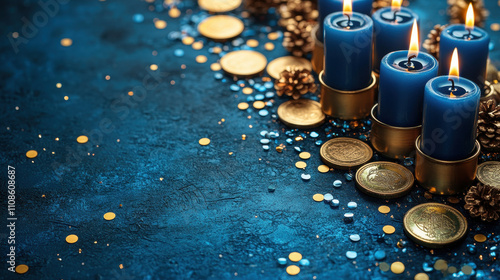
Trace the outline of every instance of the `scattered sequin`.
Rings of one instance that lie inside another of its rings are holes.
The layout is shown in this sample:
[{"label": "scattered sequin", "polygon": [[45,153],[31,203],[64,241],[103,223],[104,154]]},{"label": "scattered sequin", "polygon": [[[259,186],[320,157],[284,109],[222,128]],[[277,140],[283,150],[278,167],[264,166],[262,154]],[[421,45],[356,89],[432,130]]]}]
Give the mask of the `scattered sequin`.
[{"label": "scattered sequin", "polygon": [[310,158],[311,156],[312,155],[308,152],[301,152],[299,155],[300,158],[306,160]]},{"label": "scattered sequin", "polygon": [[262,101],[255,101],[253,104],[253,106],[254,108],[259,110],[264,108],[265,107],[265,103]]},{"label": "scattered sequin", "polygon": [[379,206],[378,211],[383,214],[386,214],[390,212],[390,208],[388,206],[382,205],[383,206]]},{"label": "scattered sequin", "polygon": [[186,45],[190,45],[194,42],[194,38],[189,36],[186,36],[188,37],[184,37],[182,40],[182,43]]},{"label": "scattered sequin", "polygon": [[286,268],[286,272],[290,275],[295,275],[299,274],[300,270],[301,269],[297,266],[295,265],[291,265]]},{"label": "scattered sequin", "polygon": [[299,169],[303,169],[307,167],[307,164],[305,162],[301,161],[297,161],[295,164],[295,167]]},{"label": "scattered sequin", "polygon": [[180,57],[184,56],[184,50],[180,49],[176,49],[174,52],[174,54],[176,57]]},{"label": "scattered sequin", "polygon": [[207,62],[207,57],[203,55],[198,55],[196,58],[196,62],[200,63],[204,63]]},{"label": "scattered sequin", "polygon": [[395,231],[395,227],[394,227],[390,225],[387,225],[383,227],[383,229],[384,233],[389,234],[393,234]]},{"label": "scattered sequin", "polygon": [[317,202],[320,202],[324,200],[324,195],[322,194],[317,194],[313,195],[313,200]]},{"label": "scattered sequin", "polygon": [[73,42],[72,39],[68,38],[63,38],[62,40],[61,38],[60,44],[65,47],[67,47],[71,46]]},{"label": "scattered sequin", "polygon": [[210,143],[210,139],[206,138],[202,138],[199,140],[199,144],[203,146],[209,145]]},{"label": "scattered sequin", "polygon": [[434,269],[438,270],[439,271],[444,271],[448,269],[448,265],[446,261],[442,259],[440,259],[436,261],[434,265]]},{"label": "scattered sequin", "polygon": [[303,266],[308,266],[310,265],[310,261],[307,259],[303,259],[299,261],[299,264]]},{"label": "scattered sequin", "polygon": [[238,109],[243,110],[245,110],[249,108],[249,104],[245,102],[242,102],[238,104]]},{"label": "scattered sequin", "polygon": [[463,267],[462,265],[461,271],[466,275],[471,275],[473,271],[473,267],[469,265],[464,265]]},{"label": "scattered sequin", "polygon": [[37,157],[38,153],[36,150],[30,150],[26,152],[26,157],[29,158],[33,158]]},{"label": "scattered sequin", "polygon": [[108,212],[103,215],[104,219],[110,221],[108,220],[112,220],[115,219],[116,215],[116,214],[112,212]]},{"label": "scattered sequin", "polygon": [[353,235],[349,235],[351,236],[349,237],[351,241],[356,242],[360,241],[360,236],[357,234],[351,234]]},{"label": "scattered sequin", "polygon": [[259,111],[259,115],[262,117],[268,116],[269,112],[269,111],[264,109]]},{"label": "scattered sequin", "polygon": [[332,200],[330,204],[332,207],[338,207],[340,203],[338,199],[332,199]]},{"label": "scattered sequin", "polygon": [[333,199],[333,195],[329,193],[328,193],[324,195],[324,201],[328,203],[330,203]]},{"label": "scattered sequin", "polygon": [[318,133],[313,131],[313,132],[310,133],[310,137],[315,138],[316,138],[320,135]]},{"label": "scattered sequin", "polygon": [[158,65],[154,64],[151,64],[150,66],[150,70],[155,71],[158,69]]},{"label": "scattered sequin", "polygon": [[142,23],[144,20],[144,16],[141,14],[134,14],[133,17],[133,21],[137,23]]},{"label": "scattered sequin", "polygon": [[353,201],[349,202],[347,206],[348,206],[349,209],[353,209],[357,208],[357,203],[355,202],[351,202]]},{"label": "scattered sequin", "polygon": [[273,43],[269,42],[268,42],[266,43],[265,43],[264,47],[267,51],[271,51],[274,50],[275,46]]},{"label": "scattered sequin", "polygon": [[302,259],[302,255],[300,253],[296,252],[293,252],[288,255],[290,256],[288,256],[291,261],[296,262],[300,261]]},{"label": "scattered sequin", "polygon": [[76,139],[78,143],[82,144],[87,143],[89,139],[88,138],[87,136],[83,135],[80,136],[76,138],[78,139]]},{"label": "scattered sequin", "polygon": [[278,258],[278,263],[281,265],[286,265],[287,261],[287,259],[282,257],[283,258]]},{"label": "scattered sequin", "polygon": [[391,264],[391,271],[395,274],[400,274],[404,272],[405,268],[404,264],[401,262],[395,262]]},{"label": "scattered sequin", "polygon": [[78,240],[78,236],[73,234],[69,235],[66,238],[66,242],[72,244],[72,243],[76,243]]},{"label": "scattered sequin", "polygon": [[355,259],[357,256],[357,252],[353,251],[347,251],[346,253],[346,257],[349,259]]},{"label": "scattered sequin", "polygon": [[17,265],[15,269],[15,272],[19,274],[23,274],[27,272],[29,269],[29,267],[28,266],[24,264],[19,264],[21,265]]},{"label": "scattered sequin", "polygon": [[379,250],[374,253],[375,260],[376,259],[378,261],[384,260],[386,258],[386,254],[385,251],[381,250]]},{"label": "scattered sequin", "polygon": [[249,39],[248,41],[247,39],[246,45],[253,48],[257,47],[259,44],[259,42],[257,40],[253,39]]},{"label": "scattered sequin", "polygon": [[211,70],[213,71],[217,71],[221,70],[221,65],[218,63],[212,63],[210,66]]},{"label": "scattered sequin", "polygon": [[242,89],[242,93],[248,95],[253,93],[253,89],[249,87],[246,87]]},{"label": "scattered sequin", "polygon": [[311,179],[311,175],[309,174],[307,174],[303,173],[302,175],[301,173],[301,178],[306,181],[310,180]]},{"label": "scattered sequin", "polygon": [[481,234],[477,234],[474,236],[474,240],[481,243],[486,241],[487,239],[487,237],[485,235]]},{"label": "scattered sequin", "polygon": [[324,165],[320,165],[319,167],[318,165],[318,171],[321,173],[326,173],[330,171],[328,170],[330,170],[328,166]]},{"label": "scattered sequin", "polygon": [[178,9],[174,7],[175,8],[170,9],[168,13],[170,17],[175,18],[177,18],[181,15],[181,11]]},{"label": "scattered sequin", "polygon": [[341,187],[342,185],[342,181],[338,180],[336,180],[333,182],[333,186],[337,188]]}]

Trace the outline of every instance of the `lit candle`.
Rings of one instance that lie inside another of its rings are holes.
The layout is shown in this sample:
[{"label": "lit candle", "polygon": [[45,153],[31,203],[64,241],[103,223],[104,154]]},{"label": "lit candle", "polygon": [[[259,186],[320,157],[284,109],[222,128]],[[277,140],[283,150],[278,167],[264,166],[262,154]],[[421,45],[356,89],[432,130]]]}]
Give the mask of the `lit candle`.
[{"label": "lit candle", "polygon": [[480,28],[474,26],[474,12],[470,3],[467,13],[465,25],[461,24],[451,25],[443,30],[440,37],[440,45],[439,56],[440,60],[439,75],[445,75],[450,66],[450,58],[455,46],[461,56],[460,62],[461,76],[471,80],[475,83],[483,90],[487,68],[488,48],[490,39],[487,33]]},{"label": "lit candle", "polygon": [[[319,27],[317,37],[323,43],[323,23],[325,18],[330,14],[335,12],[339,12],[343,10],[343,0],[319,0],[318,4],[319,18]],[[369,15],[371,14],[372,6],[372,0],[353,0],[354,8],[355,6],[357,12],[364,14]]]},{"label": "lit candle", "polygon": [[391,52],[382,59],[380,74],[378,110],[377,112],[379,120],[391,126],[404,127],[411,127],[420,125],[422,121],[422,112],[424,91],[427,81],[436,76],[438,68],[438,63],[436,59],[430,55],[425,53],[419,53],[418,31],[416,18],[414,19],[410,43],[409,51],[401,51]]},{"label": "lit candle", "polygon": [[405,8],[401,8],[401,4],[402,0],[392,0],[392,6],[380,9],[373,14],[372,16],[374,27],[374,42],[373,67],[376,72],[379,72],[381,59],[387,54],[393,51],[405,50],[410,39],[412,27],[412,23],[415,19],[418,25],[419,19],[418,15],[409,9]]},{"label": "lit candle", "polygon": [[345,0],[344,5],[343,12],[332,13],[326,17],[324,23],[325,27],[324,32],[325,39],[324,82],[329,86],[335,89],[349,91],[362,89],[370,85],[371,81],[372,37],[372,29],[373,23],[370,17],[366,15],[352,11],[352,5],[351,0]]},{"label": "lit candle", "polygon": [[423,114],[421,149],[424,153],[431,157],[442,160],[460,160],[469,157],[473,151],[475,145],[479,103],[481,91],[477,85],[468,79],[459,76],[459,66],[457,49],[454,49],[448,76],[440,76],[432,79],[427,83],[425,88]]}]

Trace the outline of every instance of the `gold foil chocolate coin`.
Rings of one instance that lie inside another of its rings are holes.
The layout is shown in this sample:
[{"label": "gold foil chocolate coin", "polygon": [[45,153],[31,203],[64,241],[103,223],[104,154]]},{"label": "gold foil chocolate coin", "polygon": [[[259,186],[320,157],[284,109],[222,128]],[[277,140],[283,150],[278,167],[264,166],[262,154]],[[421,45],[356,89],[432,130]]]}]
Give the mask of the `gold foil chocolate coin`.
[{"label": "gold foil chocolate coin", "polygon": [[199,7],[210,12],[218,13],[227,12],[234,10],[240,6],[242,1],[243,0],[198,0]]},{"label": "gold foil chocolate coin", "polygon": [[478,166],[477,173],[477,179],[482,183],[496,188],[500,188],[500,162],[496,161],[489,161],[483,163]]},{"label": "gold foil chocolate coin", "polygon": [[267,60],[265,56],[259,52],[248,50],[239,50],[228,53],[221,58],[220,63],[223,70],[228,73],[235,76],[242,77],[254,76],[262,72],[265,68],[267,64]]},{"label": "gold foil chocolate coin", "polygon": [[386,199],[396,198],[403,196],[409,192],[414,184],[414,176],[408,169],[398,164],[390,162],[372,162],[361,167],[356,173],[356,185],[360,191],[370,196]]},{"label": "gold foil chocolate coin", "polygon": [[415,206],[406,213],[403,220],[405,234],[416,243],[429,248],[441,248],[460,240],[467,234],[467,222],[464,216],[457,210],[450,206],[438,203],[426,203]]},{"label": "gold foil chocolate coin", "polygon": [[296,67],[302,69],[306,69],[310,71],[312,70],[312,66],[310,61],[304,58],[292,56],[283,56],[285,57],[280,57],[273,60],[269,63],[266,69],[267,73],[274,79],[280,79],[280,73],[288,67],[294,68]]},{"label": "gold foil chocolate coin", "polygon": [[201,22],[198,26],[198,30],[200,34],[208,38],[218,41],[224,41],[235,37],[239,35],[244,30],[244,26],[243,22],[239,19],[235,17],[226,15],[218,15],[209,17]]},{"label": "gold foil chocolate coin", "polygon": [[322,161],[327,165],[334,168],[343,169],[356,168],[368,162],[373,157],[373,151],[368,145],[360,140],[351,138],[341,137],[337,137],[326,142],[321,146],[320,153]]},{"label": "gold foil chocolate coin", "polygon": [[278,108],[277,113],[281,121],[286,125],[293,128],[300,128],[305,129],[317,127],[323,123],[325,119],[325,116],[321,109],[321,105],[317,102],[309,99],[300,99],[296,100],[292,100],[282,103]]}]

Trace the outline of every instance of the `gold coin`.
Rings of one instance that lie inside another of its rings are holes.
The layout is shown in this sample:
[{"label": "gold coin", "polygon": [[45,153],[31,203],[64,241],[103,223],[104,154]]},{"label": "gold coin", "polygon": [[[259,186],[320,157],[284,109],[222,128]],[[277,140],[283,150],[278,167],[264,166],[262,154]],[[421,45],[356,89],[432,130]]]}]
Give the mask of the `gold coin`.
[{"label": "gold coin", "polygon": [[429,280],[429,276],[425,273],[421,272],[423,273],[419,273],[414,276],[414,280]]},{"label": "gold coin", "polygon": [[289,254],[289,259],[294,262],[297,262],[301,260],[302,259],[302,255],[300,253],[296,252],[293,252]]},{"label": "gold coin", "polygon": [[448,265],[446,261],[442,259],[440,259],[436,261],[434,265],[434,269],[438,270],[439,271],[444,271],[448,269]]},{"label": "gold coin", "polygon": [[390,225],[387,225],[383,227],[383,229],[384,233],[389,234],[393,234],[395,231],[395,227]]},{"label": "gold coin", "polygon": [[80,135],[82,136],[77,137],[77,142],[81,144],[87,143],[89,139],[88,138],[88,137],[84,135]]},{"label": "gold coin", "polygon": [[313,128],[318,126],[322,124],[325,120],[325,116],[321,109],[321,105],[317,102],[309,99],[299,99],[297,100],[291,100],[283,103],[278,107],[277,112],[280,120],[286,125],[293,128],[300,128],[304,129]]},{"label": "gold coin", "polygon": [[247,40],[246,44],[247,46],[255,48],[256,47],[259,45],[259,41],[258,41],[254,39],[251,39]]},{"label": "gold coin", "polygon": [[383,205],[379,207],[378,210],[380,213],[385,214],[386,214],[390,212],[390,208],[387,206]]},{"label": "gold coin", "polygon": [[71,46],[73,42],[72,39],[68,38],[63,38],[62,40],[61,38],[60,44],[65,47],[67,47]]},{"label": "gold coin", "polygon": [[116,214],[112,212],[107,212],[109,213],[106,213],[103,215],[104,219],[110,221],[108,220],[113,220],[116,216]]},{"label": "gold coin", "polygon": [[395,274],[400,274],[404,272],[405,268],[404,264],[401,262],[395,262],[391,264],[391,271]]},{"label": "gold coin", "polygon": [[382,261],[379,265],[380,270],[385,272],[389,271],[390,267],[388,264],[389,263],[383,262]]},{"label": "gold coin", "polygon": [[243,110],[245,110],[249,108],[249,104],[245,102],[242,102],[238,104],[238,109]]},{"label": "gold coin", "polygon": [[24,264],[19,264],[21,265],[17,265],[15,269],[15,272],[19,274],[23,274],[27,272],[29,269],[29,267],[28,266]]},{"label": "gold coin", "polygon": [[294,265],[291,265],[286,268],[286,272],[290,275],[296,275],[300,272],[300,268],[298,266]]},{"label": "gold coin", "polygon": [[323,144],[320,149],[320,155],[323,162],[327,165],[334,168],[343,169],[357,168],[370,160],[373,154],[372,149],[365,143],[360,140],[351,138],[339,137],[340,138],[335,138],[328,141]]},{"label": "gold coin", "polygon": [[219,63],[212,63],[210,67],[212,71],[217,71],[221,70],[221,67]]},{"label": "gold coin", "polygon": [[300,158],[306,160],[310,158],[311,156],[312,155],[308,152],[301,152],[299,155]]},{"label": "gold coin", "polygon": [[203,146],[205,146],[209,144],[210,144],[210,139],[206,138],[202,138],[199,140],[199,144]]},{"label": "gold coin", "polygon": [[489,185],[498,189],[500,189],[500,162],[496,161],[488,161],[479,165],[477,171],[477,179],[482,183],[486,185]]},{"label": "gold coin", "polygon": [[37,157],[38,153],[36,150],[28,150],[30,151],[26,152],[26,157],[29,158],[33,158]]},{"label": "gold coin", "polygon": [[267,64],[267,60],[265,56],[258,52],[249,50],[239,50],[228,53],[221,58],[220,63],[224,71],[232,75],[240,77],[244,77],[253,76],[258,74],[262,72],[265,68]]},{"label": "gold coin", "polygon": [[313,200],[317,202],[320,202],[324,200],[324,195],[322,194],[317,194],[313,195]]},{"label": "gold coin", "polygon": [[320,173],[326,173],[330,171],[330,168],[326,165],[319,165],[321,166],[317,166],[319,167],[317,168]]},{"label": "gold coin", "polygon": [[410,191],[414,184],[414,176],[408,169],[396,163],[390,162],[385,162],[375,162],[369,163],[361,167],[356,173],[356,185],[360,191],[370,196],[386,199],[397,198],[405,195]]},{"label": "gold coin", "polygon": [[196,58],[196,62],[201,63],[199,64],[204,63],[207,61],[207,57],[203,55],[198,55]]},{"label": "gold coin", "polygon": [[154,23],[155,27],[158,29],[165,29],[167,25],[167,22],[163,20],[156,20]]},{"label": "gold coin", "polygon": [[235,37],[239,35],[244,30],[244,26],[243,22],[239,19],[235,17],[226,15],[218,15],[209,17],[201,22],[198,26],[198,30],[200,34],[208,38],[219,41],[224,41]]},{"label": "gold coin", "polygon": [[265,43],[264,47],[267,51],[271,51],[274,50],[275,46],[273,43],[269,42],[267,43]]},{"label": "gold coin", "polygon": [[426,203],[415,206],[405,214],[403,221],[405,234],[416,243],[428,248],[441,248],[460,240],[467,234],[467,221],[463,215],[457,210],[450,206],[438,203]]},{"label": "gold coin", "polygon": [[302,161],[299,161],[295,163],[296,168],[301,169],[302,169],[306,168],[307,164],[306,163]]},{"label": "gold coin", "polygon": [[242,1],[243,0],[198,0],[198,4],[200,8],[206,10],[210,12],[218,13],[227,12],[234,10],[240,6]]},{"label": "gold coin", "polygon": [[253,103],[253,107],[256,109],[260,109],[259,110],[264,108],[265,107],[265,103],[262,101],[256,101]]},{"label": "gold coin", "polygon": [[266,69],[267,73],[274,79],[279,79],[281,72],[290,67],[294,68],[295,67],[302,69],[306,69],[311,71],[312,67],[311,62],[305,58],[292,56],[283,56],[285,57],[280,57],[273,60],[269,63]]},{"label": "gold coin", "polygon": [[73,234],[72,235],[68,235],[66,238],[66,242],[71,244],[77,242],[78,240],[78,236]]},{"label": "gold coin", "polygon": [[488,239],[487,238],[485,235],[481,234],[477,234],[474,236],[474,240],[477,242],[483,243],[484,242]]}]

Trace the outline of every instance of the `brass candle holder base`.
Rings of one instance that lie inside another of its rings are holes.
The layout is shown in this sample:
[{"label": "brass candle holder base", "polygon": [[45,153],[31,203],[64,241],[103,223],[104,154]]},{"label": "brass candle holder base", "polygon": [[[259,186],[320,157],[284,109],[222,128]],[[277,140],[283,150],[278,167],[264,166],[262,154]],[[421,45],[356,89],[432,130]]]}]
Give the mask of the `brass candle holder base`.
[{"label": "brass candle holder base", "polygon": [[370,141],[374,149],[381,154],[392,159],[401,159],[405,157],[413,157],[415,154],[415,141],[421,133],[421,125],[412,127],[395,127],[382,122],[375,116],[377,115],[376,111],[378,104],[375,104],[371,111],[372,125],[370,137]]},{"label": "brass candle holder base", "polygon": [[372,71],[372,83],[366,88],[354,91],[343,91],[332,88],[325,84],[323,77],[324,70],[319,73],[319,78],[321,85],[321,99],[320,101],[322,109],[325,114],[335,118],[346,120],[355,120],[364,118],[370,115],[371,110],[375,102],[377,79],[374,73]]},{"label": "brass candle holder base", "polygon": [[314,42],[314,46],[311,61],[313,70],[317,73],[319,73],[323,71],[324,63],[324,46],[323,42],[319,41],[317,38],[316,34],[320,26],[316,25],[312,28],[311,36]]},{"label": "brass candle holder base", "polygon": [[415,176],[419,185],[427,189],[430,193],[442,195],[453,195],[463,193],[473,182],[475,180],[479,154],[480,154],[480,146],[478,141],[476,141],[473,155],[463,160],[450,161],[446,161],[433,158],[423,153],[420,147],[421,136],[419,136],[415,142],[416,150]]}]

